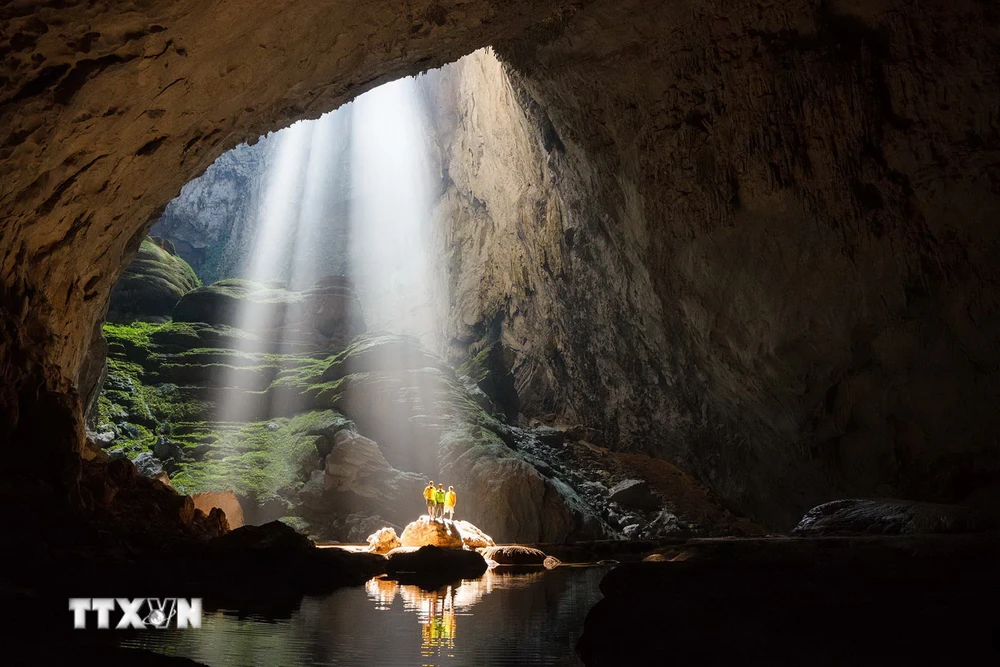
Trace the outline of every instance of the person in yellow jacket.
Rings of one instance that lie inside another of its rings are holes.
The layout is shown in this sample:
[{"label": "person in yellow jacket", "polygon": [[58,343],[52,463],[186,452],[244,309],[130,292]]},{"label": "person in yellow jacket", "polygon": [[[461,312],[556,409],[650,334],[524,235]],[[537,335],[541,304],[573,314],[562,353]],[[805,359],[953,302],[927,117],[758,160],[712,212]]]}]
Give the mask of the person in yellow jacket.
[{"label": "person in yellow jacket", "polygon": [[457,502],[457,495],[454,490],[454,486],[449,486],[447,493],[445,494],[444,509],[445,514],[452,520],[454,520],[454,513]]},{"label": "person in yellow jacket", "polygon": [[433,481],[430,481],[423,491],[423,495],[426,502],[428,516],[432,519],[436,517],[437,504],[435,500],[436,495]]},{"label": "person in yellow jacket", "polygon": [[444,506],[446,495],[443,484],[439,484],[437,489],[434,493],[434,499],[436,506],[437,517],[443,520]]}]

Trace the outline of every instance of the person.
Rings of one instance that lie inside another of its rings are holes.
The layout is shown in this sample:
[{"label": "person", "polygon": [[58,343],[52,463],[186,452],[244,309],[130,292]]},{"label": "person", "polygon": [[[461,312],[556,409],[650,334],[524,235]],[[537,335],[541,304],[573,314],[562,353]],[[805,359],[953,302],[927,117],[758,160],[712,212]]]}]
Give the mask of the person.
[{"label": "person", "polygon": [[443,484],[439,484],[434,494],[435,508],[437,512],[437,517],[443,519],[444,509],[444,505],[446,494]]},{"label": "person", "polygon": [[435,518],[436,512],[436,506],[435,497],[436,495],[433,481],[429,481],[428,485],[424,490],[423,495],[426,502],[428,515],[431,519]]},{"label": "person", "polygon": [[453,522],[454,519],[454,513],[457,502],[457,495],[454,490],[454,486],[449,486],[445,497],[444,506],[444,511]]}]

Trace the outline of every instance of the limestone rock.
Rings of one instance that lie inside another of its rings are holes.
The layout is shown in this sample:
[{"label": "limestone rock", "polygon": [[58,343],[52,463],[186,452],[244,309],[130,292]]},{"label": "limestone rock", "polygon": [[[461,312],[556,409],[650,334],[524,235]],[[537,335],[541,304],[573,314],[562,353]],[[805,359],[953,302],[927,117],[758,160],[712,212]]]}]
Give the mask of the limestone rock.
[{"label": "limestone rock", "polygon": [[244,526],[244,513],[238,498],[232,491],[224,491],[220,492],[203,492],[194,494],[192,498],[196,507],[207,515],[211,514],[213,508],[217,508],[224,512],[229,528],[236,529]]},{"label": "limestone rock", "polygon": [[483,557],[500,565],[544,565],[548,556],[541,550],[530,547],[518,545],[506,545],[489,547],[479,550]]},{"label": "limestone rock", "polygon": [[493,539],[476,526],[469,522],[464,520],[460,520],[453,523],[460,533],[462,540],[463,546],[468,549],[473,549],[494,546],[495,544]]},{"label": "limestone rock", "polygon": [[661,503],[659,499],[653,494],[647,482],[643,480],[630,479],[621,482],[609,490],[609,500],[626,507],[647,511],[658,509]]},{"label": "limestone rock", "polygon": [[108,314],[109,321],[126,323],[137,320],[162,321],[167,318],[183,295],[199,286],[200,282],[191,267],[181,258],[172,252],[172,247],[161,239],[149,238],[142,242],[137,255],[116,284],[111,296]]},{"label": "limestone rock", "polygon": [[367,542],[369,546],[369,551],[379,554],[386,554],[393,550],[403,546],[394,529],[390,527],[380,529],[367,538]]},{"label": "limestone rock", "polygon": [[996,521],[970,509],[957,506],[897,500],[857,499],[845,499],[822,504],[808,511],[792,533],[802,535],[827,535],[850,534],[890,535],[937,533],[979,532],[996,526]]},{"label": "limestone rock", "polygon": [[136,469],[141,476],[152,478],[156,477],[164,472],[162,462],[149,452],[141,452],[132,462]]},{"label": "limestone rock", "polygon": [[434,520],[424,516],[408,524],[399,539],[403,547],[420,547],[428,545],[447,548],[463,548],[463,536],[454,522]]}]

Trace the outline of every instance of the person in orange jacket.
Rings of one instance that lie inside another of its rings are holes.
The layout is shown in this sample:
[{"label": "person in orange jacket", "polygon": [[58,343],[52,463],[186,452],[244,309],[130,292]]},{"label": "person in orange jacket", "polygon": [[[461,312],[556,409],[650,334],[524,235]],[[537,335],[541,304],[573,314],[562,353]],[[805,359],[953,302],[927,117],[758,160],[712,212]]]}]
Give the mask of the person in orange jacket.
[{"label": "person in orange jacket", "polygon": [[447,493],[445,494],[444,509],[445,514],[452,520],[454,520],[454,513],[457,502],[457,495],[454,490],[454,486],[449,486]]}]

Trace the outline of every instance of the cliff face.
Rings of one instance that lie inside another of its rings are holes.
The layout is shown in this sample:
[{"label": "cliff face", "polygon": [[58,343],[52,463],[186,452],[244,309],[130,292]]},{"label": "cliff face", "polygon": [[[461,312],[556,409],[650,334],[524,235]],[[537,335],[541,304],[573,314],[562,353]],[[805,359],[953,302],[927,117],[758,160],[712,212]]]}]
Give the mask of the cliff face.
[{"label": "cliff face", "polygon": [[[470,61],[449,91],[459,112],[437,120],[445,130],[446,228],[440,247],[448,252],[449,340],[461,353],[497,340],[512,351],[522,413],[602,428],[618,449],[653,452],[700,474],[734,507],[779,526],[813,503],[843,495],[899,496],[987,505],[996,497],[1000,455],[993,440],[1000,418],[993,407],[1000,393],[996,275],[998,184],[994,177],[1000,157],[996,95],[981,88],[997,71],[977,64],[996,60],[996,17],[980,8],[885,12],[836,3],[795,13],[795,22],[753,11],[722,13],[701,2],[697,10],[670,11],[625,35],[608,27],[628,23],[641,9],[625,4],[579,14],[555,40],[528,39],[499,50],[511,67],[508,79],[488,57]],[[976,25],[961,43],[947,36],[968,20]]]},{"label": "cliff face", "polygon": [[482,100],[434,122],[456,128],[441,151],[447,179],[440,210],[456,212],[439,240],[450,253],[438,294],[456,309],[444,328],[456,355],[498,341],[510,349],[522,412],[596,425],[618,448],[656,453],[697,472],[734,506],[781,525],[817,501],[844,494],[902,495],[952,501],[988,497],[997,480],[998,315],[996,270],[1000,148],[998,16],[991,4],[967,0],[916,3],[793,0],[780,6],[710,0],[663,3],[595,1],[579,3],[415,2],[402,13],[396,3],[225,3],[208,11],[192,2],[156,3],[110,16],[74,2],[30,12],[15,5],[1,10],[0,201],[8,213],[0,223],[1,425],[12,459],[70,486],[77,475],[70,454],[80,443],[79,402],[73,388],[111,286],[140,241],[151,216],[225,149],[302,116],[316,115],[389,78],[442,64],[491,42],[514,73],[500,88],[483,88],[498,67],[486,60],[470,62],[468,75],[433,92]]}]

